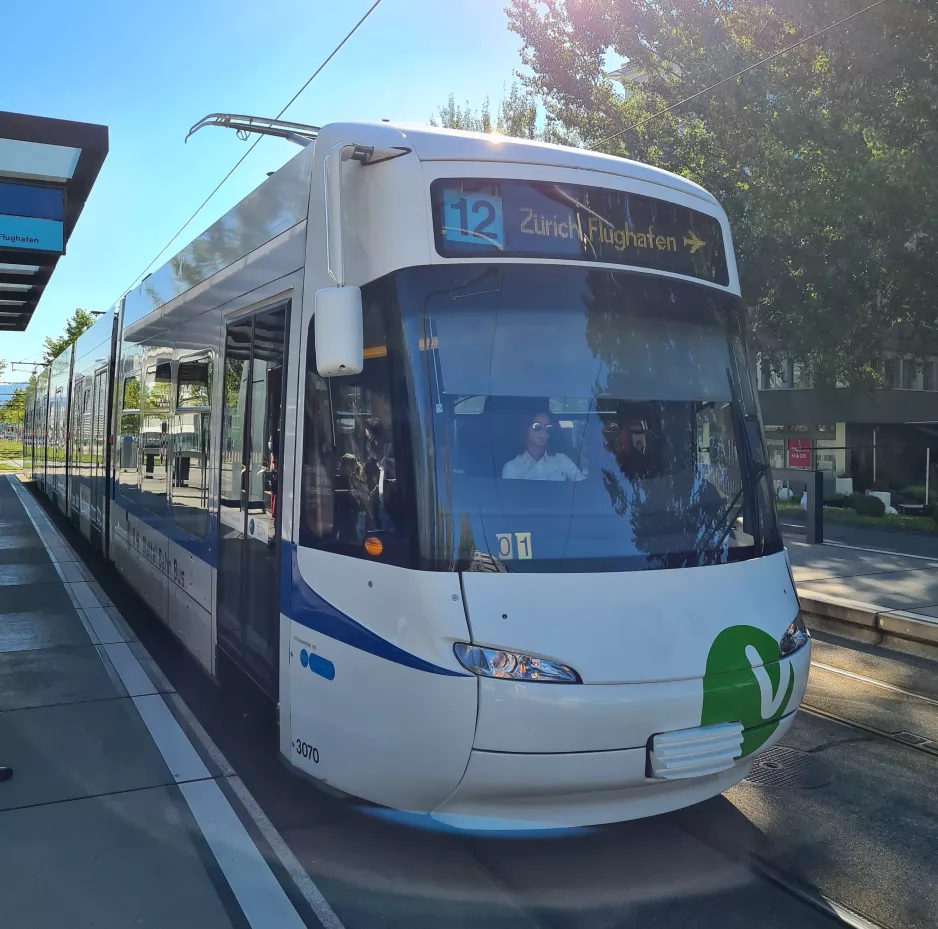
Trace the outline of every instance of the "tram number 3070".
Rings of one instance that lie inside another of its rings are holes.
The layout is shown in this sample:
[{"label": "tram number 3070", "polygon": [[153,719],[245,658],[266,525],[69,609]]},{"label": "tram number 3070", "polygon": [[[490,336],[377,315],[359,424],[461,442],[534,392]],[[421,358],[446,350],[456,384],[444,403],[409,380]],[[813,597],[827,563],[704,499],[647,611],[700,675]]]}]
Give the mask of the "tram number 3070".
[{"label": "tram number 3070", "polygon": [[320,759],[318,749],[309,744],[298,739],[293,743],[297,754],[305,758],[312,760],[313,763],[318,764]]}]

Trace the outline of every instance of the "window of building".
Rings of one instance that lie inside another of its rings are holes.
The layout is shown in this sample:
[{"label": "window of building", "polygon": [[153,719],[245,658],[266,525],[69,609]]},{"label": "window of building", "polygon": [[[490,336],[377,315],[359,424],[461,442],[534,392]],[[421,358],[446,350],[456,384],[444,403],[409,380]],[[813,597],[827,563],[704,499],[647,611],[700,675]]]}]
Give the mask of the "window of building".
[{"label": "window of building", "polygon": [[141,502],[148,509],[157,514],[165,513],[167,504],[167,479],[169,448],[168,436],[171,389],[171,363],[163,362],[147,368],[144,383],[143,407],[141,411],[139,454],[141,461]]},{"label": "window of building", "polygon": [[812,369],[810,365],[796,361],[792,366],[792,387],[798,389],[807,389],[813,387]]},{"label": "window of building", "polygon": [[899,386],[899,358],[892,357],[886,359],[883,363],[883,384],[885,388],[894,389]]},{"label": "window of building", "polygon": [[771,359],[763,357],[759,362],[759,389],[766,390],[784,389],[787,385],[788,362],[784,359],[777,361],[774,366]]},{"label": "window of building", "polygon": [[843,451],[838,451],[836,440],[819,440],[816,445],[815,467],[822,470],[837,472],[843,469]]},{"label": "window of building", "polygon": [[906,358],[902,360],[901,369],[901,378],[902,388],[908,390],[915,389],[918,364],[914,359]]},{"label": "window of building", "polygon": [[125,378],[123,385],[120,424],[116,450],[118,486],[121,494],[130,499],[137,500],[139,492],[138,453],[140,418],[140,383],[138,374]]},{"label": "window of building", "polygon": [[769,466],[774,470],[786,468],[786,443],[784,439],[766,438],[766,444]]},{"label": "window of building", "polygon": [[176,524],[194,537],[202,538],[207,534],[209,478],[212,364],[208,356],[180,361],[177,371],[177,403],[172,419],[172,479],[171,496],[173,517]]},{"label": "window of building", "polygon": [[922,370],[922,389],[930,391],[938,390],[938,360],[926,360],[923,365]]},{"label": "window of building", "polygon": [[398,480],[401,443],[395,431],[398,419],[406,418],[394,391],[388,348],[386,309],[379,299],[384,289],[377,289],[364,306],[364,368],[359,375],[324,379],[317,374],[312,323],[308,335],[308,343],[302,473],[302,497],[299,544],[395,563],[408,563],[410,547],[406,542],[409,506],[403,480]]}]

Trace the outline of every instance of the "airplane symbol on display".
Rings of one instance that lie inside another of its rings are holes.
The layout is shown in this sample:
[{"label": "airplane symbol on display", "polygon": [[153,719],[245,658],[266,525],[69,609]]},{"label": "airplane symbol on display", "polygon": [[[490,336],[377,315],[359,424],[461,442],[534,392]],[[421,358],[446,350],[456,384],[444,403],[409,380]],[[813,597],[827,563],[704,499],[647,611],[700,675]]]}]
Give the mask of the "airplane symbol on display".
[{"label": "airplane symbol on display", "polygon": [[690,247],[690,254],[697,253],[698,249],[706,245],[706,241],[700,239],[693,231],[689,231],[687,236],[684,237],[683,244]]}]

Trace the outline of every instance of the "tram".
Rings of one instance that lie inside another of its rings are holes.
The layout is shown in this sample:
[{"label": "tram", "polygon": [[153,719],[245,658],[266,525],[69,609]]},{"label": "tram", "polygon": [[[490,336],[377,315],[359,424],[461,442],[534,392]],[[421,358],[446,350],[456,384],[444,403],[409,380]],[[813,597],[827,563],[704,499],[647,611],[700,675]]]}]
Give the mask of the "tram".
[{"label": "tram", "polygon": [[755,756],[785,735],[805,691],[811,651],[777,521],[728,222],[717,200],[698,185],[665,171],[603,154],[505,137],[390,124],[336,123],[111,309],[34,380],[27,412],[24,454],[37,484],[105,556],[211,675],[231,661],[277,705],[280,751],[289,766],[346,794],[466,828],[515,829],[607,823],[670,811],[718,794],[746,777]]}]

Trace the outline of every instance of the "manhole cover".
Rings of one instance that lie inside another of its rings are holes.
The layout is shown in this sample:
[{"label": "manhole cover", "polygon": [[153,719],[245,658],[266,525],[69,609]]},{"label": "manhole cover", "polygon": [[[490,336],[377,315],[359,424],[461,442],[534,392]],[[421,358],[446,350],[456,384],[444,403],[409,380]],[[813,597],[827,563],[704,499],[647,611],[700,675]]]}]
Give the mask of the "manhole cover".
[{"label": "manhole cover", "polygon": [[755,758],[751,772],[745,780],[762,787],[789,787],[808,789],[824,786],[833,780],[833,770],[823,761],[808,753],[776,745]]}]

